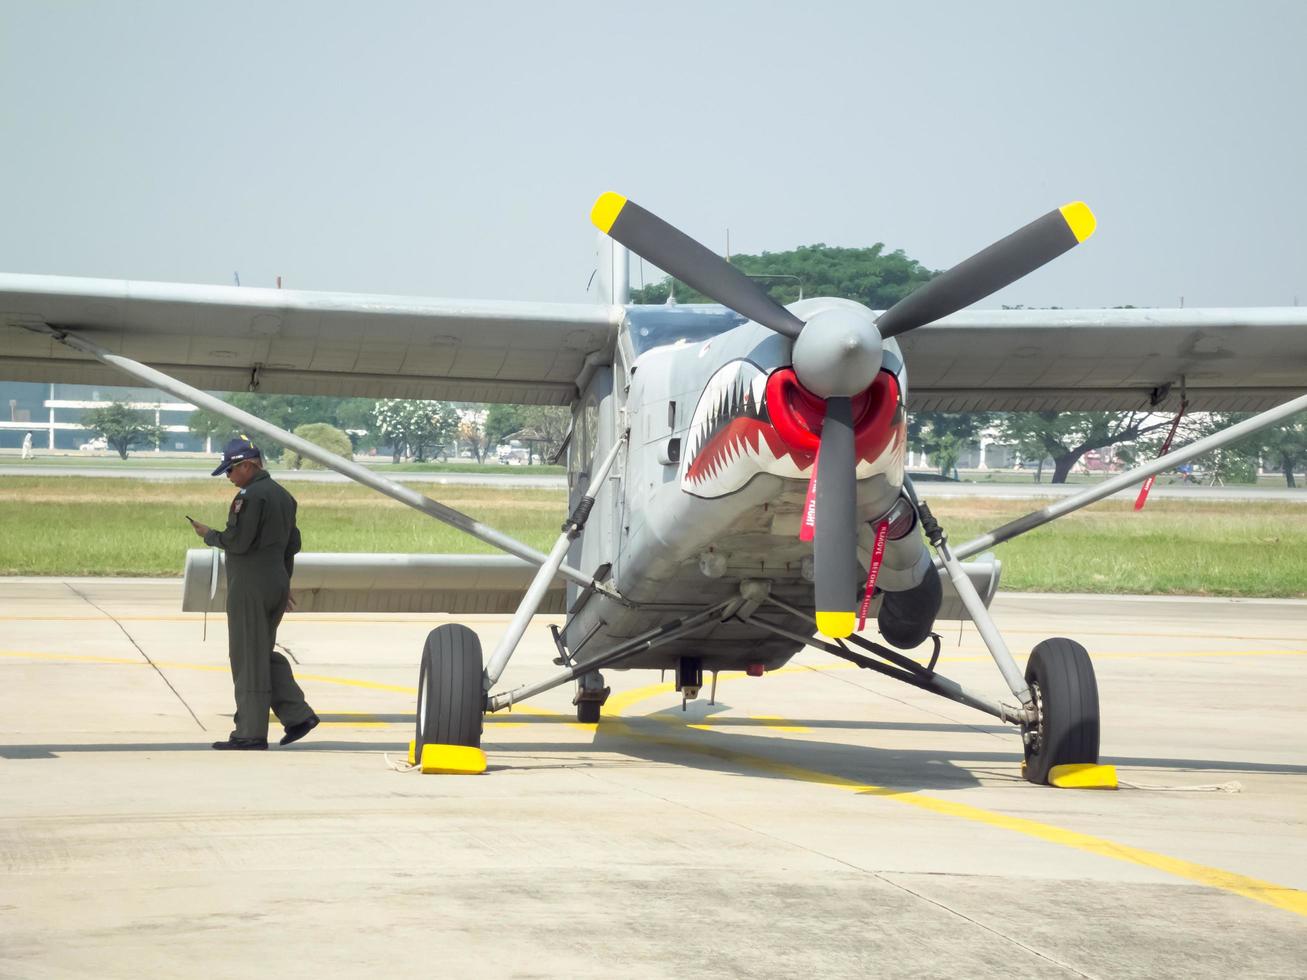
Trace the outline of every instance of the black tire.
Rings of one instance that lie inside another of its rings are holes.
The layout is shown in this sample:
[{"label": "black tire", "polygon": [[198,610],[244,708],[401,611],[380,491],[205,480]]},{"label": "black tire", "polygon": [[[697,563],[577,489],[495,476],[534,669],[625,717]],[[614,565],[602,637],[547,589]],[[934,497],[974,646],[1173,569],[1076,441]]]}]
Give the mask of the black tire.
[{"label": "black tire", "polygon": [[576,704],[577,719],[579,723],[596,724],[600,721],[602,704],[598,701],[590,700],[583,700]]},{"label": "black tire", "polygon": [[1059,765],[1098,762],[1100,735],[1100,709],[1095,675],[1088,653],[1080,644],[1065,638],[1053,638],[1041,642],[1033,649],[1025,671],[1025,678],[1034,693],[1039,712],[1037,724],[1025,732],[1025,779],[1038,784],[1047,784],[1051,768]]},{"label": "black tire", "polygon": [[416,758],[420,759],[423,746],[428,744],[480,746],[485,698],[482,683],[482,654],[478,636],[464,625],[447,624],[430,631],[424,646],[419,681],[416,729]]}]

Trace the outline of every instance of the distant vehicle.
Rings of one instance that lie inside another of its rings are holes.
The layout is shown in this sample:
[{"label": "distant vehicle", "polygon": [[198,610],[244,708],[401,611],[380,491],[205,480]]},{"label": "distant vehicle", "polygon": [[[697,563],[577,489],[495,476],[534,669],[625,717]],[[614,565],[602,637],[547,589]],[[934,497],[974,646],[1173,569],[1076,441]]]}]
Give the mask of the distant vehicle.
[{"label": "distant vehicle", "polygon": [[97,437],[87,442],[79,445],[79,450],[84,451],[91,451],[108,450],[107,440],[102,437]]},{"label": "distant vehicle", "polygon": [[1083,467],[1088,472],[1100,472],[1104,473],[1108,471],[1109,465],[1098,452],[1091,450],[1084,455],[1083,460]]}]

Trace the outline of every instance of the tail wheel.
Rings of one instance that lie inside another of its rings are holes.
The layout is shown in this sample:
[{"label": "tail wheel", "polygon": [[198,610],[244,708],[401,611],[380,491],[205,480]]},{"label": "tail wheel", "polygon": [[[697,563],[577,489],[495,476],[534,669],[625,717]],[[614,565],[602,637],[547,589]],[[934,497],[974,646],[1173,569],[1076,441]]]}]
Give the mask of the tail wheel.
[{"label": "tail wheel", "polygon": [[592,724],[596,724],[600,721],[602,704],[598,701],[590,700],[583,700],[576,703],[577,720],[581,723]]},{"label": "tail wheel", "polygon": [[423,745],[459,745],[479,748],[485,700],[482,681],[482,654],[478,635],[463,625],[447,624],[430,631],[424,646],[419,681],[415,743],[415,757],[421,759]]},{"label": "tail wheel", "polygon": [[1034,783],[1047,784],[1051,768],[1061,765],[1098,762],[1100,731],[1099,703],[1095,675],[1088,653],[1080,644],[1065,638],[1052,638],[1039,643],[1033,650],[1027,664],[1024,678],[1034,694],[1037,718],[1024,732],[1025,752],[1024,777]]}]

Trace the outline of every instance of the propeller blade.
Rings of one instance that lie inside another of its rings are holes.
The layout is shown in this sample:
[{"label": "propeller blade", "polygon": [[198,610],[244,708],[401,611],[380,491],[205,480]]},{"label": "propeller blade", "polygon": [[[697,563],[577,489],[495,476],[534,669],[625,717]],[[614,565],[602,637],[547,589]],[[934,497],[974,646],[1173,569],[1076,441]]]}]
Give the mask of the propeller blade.
[{"label": "propeller blade", "polygon": [[847,396],[828,397],[817,461],[816,490],[816,523],[814,539],[814,591],[817,625],[821,633],[833,638],[846,637],[854,631],[857,583],[856,524],[856,488],[852,402]]},{"label": "propeller blade", "polygon": [[719,256],[647,210],[614,192],[604,192],[592,208],[591,219],[595,226],[640,256],[719,303],[750,319],[786,336],[797,339],[804,323],[770,297],[761,287]]},{"label": "propeller blade", "polygon": [[890,338],[932,322],[964,308],[1014,282],[1087,239],[1095,230],[1096,220],[1086,204],[1075,202],[1048,213],[944,272],[895,304],[877,320],[876,327],[882,338]]}]

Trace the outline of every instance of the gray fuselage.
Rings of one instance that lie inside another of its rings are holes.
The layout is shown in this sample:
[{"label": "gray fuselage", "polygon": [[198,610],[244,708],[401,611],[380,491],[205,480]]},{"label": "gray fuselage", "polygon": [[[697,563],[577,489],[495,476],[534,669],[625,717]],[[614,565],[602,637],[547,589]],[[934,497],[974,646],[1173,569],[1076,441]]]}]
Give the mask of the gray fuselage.
[{"label": "gray fuselage", "polygon": [[[572,506],[588,489],[588,473],[626,427],[631,439],[603,487],[594,488],[595,508],[585,534],[574,545],[568,560],[589,574],[611,563],[610,581],[636,608],[571,587],[565,641],[582,662],[620,641],[658,627],[679,614],[739,596],[742,580],[764,580],[771,594],[800,609],[812,609],[810,543],[798,539],[812,459],[784,445],[770,422],[765,392],[768,376],[789,365],[792,341],[718,306],[635,306],[628,309],[612,364],[596,371],[576,404],[569,456],[569,485]],[[741,669],[755,662],[771,669],[784,663],[802,644],[731,619],[622,663],[623,667],[672,667],[680,657],[700,658],[705,669]],[[859,462],[857,502],[859,529],[887,512],[899,498],[903,480],[906,377],[896,344],[886,343],[885,367],[896,384],[885,389],[898,396],[887,444]],[[926,552],[916,532],[885,560],[888,566],[917,566]],[[816,630],[808,620],[768,606],[767,619],[808,637]],[[841,300],[810,300],[791,307],[801,317]]]}]

